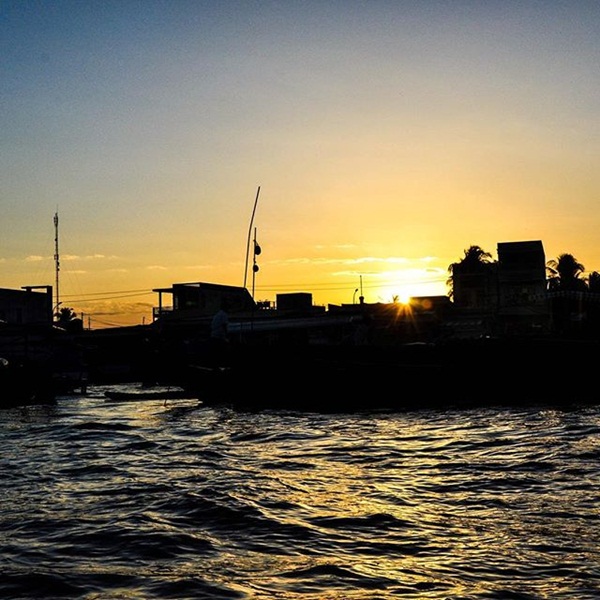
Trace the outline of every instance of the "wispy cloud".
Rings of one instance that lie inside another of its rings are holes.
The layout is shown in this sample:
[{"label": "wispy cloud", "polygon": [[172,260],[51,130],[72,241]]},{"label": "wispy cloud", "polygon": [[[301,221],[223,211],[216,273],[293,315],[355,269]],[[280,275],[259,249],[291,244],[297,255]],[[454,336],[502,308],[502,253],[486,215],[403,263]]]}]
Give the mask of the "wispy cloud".
[{"label": "wispy cloud", "polygon": [[[63,262],[82,261],[103,260],[112,260],[120,258],[116,255],[108,256],[101,254],[95,254],[82,256],[71,254],[60,255],[60,261]],[[30,255],[25,258],[25,262],[37,262],[54,260],[54,256],[50,255],[43,256],[39,255]]]},{"label": "wispy cloud", "polygon": [[214,265],[190,265],[185,267],[185,269],[190,270],[207,270],[216,268],[216,266]]},{"label": "wispy cloud", "polygon": [[343,265],[374,265],[378,264],[387,265],[391,264],[398,265],[419,265],[425,263],[430,263],[438,259],[431,256],[413,258],[405,257],[388,257],[367,256],[355,258],[329,258],[325,257],[317,258],[312,258],[304,257],[279,260],[267,261],[267,264],[281,265],[284,264],[294,264]]}]

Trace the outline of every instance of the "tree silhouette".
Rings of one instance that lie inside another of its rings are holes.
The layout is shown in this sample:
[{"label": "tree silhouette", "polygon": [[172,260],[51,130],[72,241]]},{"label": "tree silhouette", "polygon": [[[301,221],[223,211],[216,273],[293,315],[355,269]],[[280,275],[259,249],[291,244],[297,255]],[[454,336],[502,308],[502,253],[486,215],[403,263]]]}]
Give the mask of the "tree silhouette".
[{"label": "tree silhouette", "polygon": [[588,288],[590,292],[600,293],[600,273],[594,270],[588,277]]},{"label": "tree silhouette", "polygon": [[56,325],[62,329],[69,331],[73,331],[81,328],[83,324],[82,320],[78,318],[75,312],[72,308],[67,307],[63,307],[58,311],[57,316]]},{"label": "tree silhouette", "polygon": [[64,307],[59,310],[58,315],[58,319],[57,319],[59,323],[68,322],[74,320],[76,317],[76,313],[72,308]]},{"label": "tree silhouette", "polygon": [[572,254],[566,253],[558,255],[557,259],[552,259],[546,262],[546,267],[548,276],[548,289],[551,291],[586,291],[588,288],[586,281],[581,277],[585,270],[584,265],[578,261]]},{"label": "tree silhouette", "polygon": [[477,245],[470,245],[464,252],[463,258],[455,263],[451,263],[448,268],[449,276],[446,283],[449,289],[448,296],[452,298],[454,294],[454,282],[456,274],[459,270],[464,273],[482,273],[492,261],[492,255]]},{"label": "tree silhouette", "polygon": [[582,292],[588,291],[588,285],[582,276],[586,268],[571,253],[562,253],[555,259],[547,261],[546,266],[548,276],[548,292],[555,292],[551,296],[551,307],[554,329],[559,335],[580,337],[584,328],[585,312]]},{"label": "tree silhouette", "polygon": [[[587,309],[588,325],[590,336],[595,337],[600,340],[600,301],[593,297],[589,303]],[[600,296],[600,273],[597,271],[592,271],[588,277],[588,290],[595,296]]]}]

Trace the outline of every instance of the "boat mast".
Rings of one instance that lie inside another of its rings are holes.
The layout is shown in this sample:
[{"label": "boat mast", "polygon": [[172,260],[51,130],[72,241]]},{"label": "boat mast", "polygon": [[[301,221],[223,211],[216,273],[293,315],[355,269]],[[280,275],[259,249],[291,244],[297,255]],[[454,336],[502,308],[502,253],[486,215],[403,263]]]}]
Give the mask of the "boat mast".
[{"label": "boat mast", "polygon": [[59,273],[60,269],[59,254],[58,229],[58,212],[56,212],[54,216],[55,238],[55,252],[54,256],[55,264],[55,309],[54,314],[58,318],[60,301],[59,288]]}]

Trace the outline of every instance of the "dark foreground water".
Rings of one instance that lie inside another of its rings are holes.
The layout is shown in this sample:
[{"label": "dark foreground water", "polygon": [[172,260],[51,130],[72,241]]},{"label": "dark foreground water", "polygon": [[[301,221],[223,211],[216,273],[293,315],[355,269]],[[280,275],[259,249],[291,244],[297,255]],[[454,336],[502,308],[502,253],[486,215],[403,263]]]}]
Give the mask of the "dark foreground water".
[{"label": "dark foreground water", "polygon": [[600,599],[600,407],[564,409],[499,409],[362,414],[306,414],[290,412],[239,412],[226,408],[205,408],[192,401],[118,403],[104,400],[102,387],[89,389],[87,396],[62,397],[56,406],[0,411],[0,598],[167,599],[474,599]]}]

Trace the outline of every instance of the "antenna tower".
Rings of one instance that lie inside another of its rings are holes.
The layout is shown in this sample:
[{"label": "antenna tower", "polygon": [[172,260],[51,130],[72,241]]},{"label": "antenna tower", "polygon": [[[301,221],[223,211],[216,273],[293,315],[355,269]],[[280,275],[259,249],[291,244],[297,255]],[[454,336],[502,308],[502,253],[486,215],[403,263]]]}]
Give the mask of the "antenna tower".
[{"label": "antenna tower", "polygon": [[59,258],[58,223],[59,222],[58,215],[57,211],[54,216],[55,240],[55,252],[54,256],[55,266],[55,315],[58,316],[59,310],[60,301],[59,290],[59,279],[60,263]]}]

